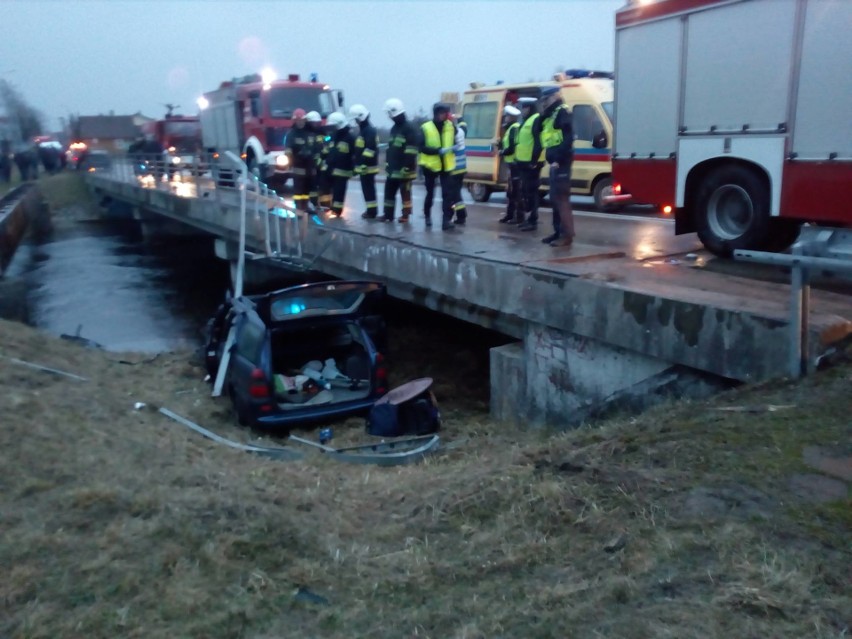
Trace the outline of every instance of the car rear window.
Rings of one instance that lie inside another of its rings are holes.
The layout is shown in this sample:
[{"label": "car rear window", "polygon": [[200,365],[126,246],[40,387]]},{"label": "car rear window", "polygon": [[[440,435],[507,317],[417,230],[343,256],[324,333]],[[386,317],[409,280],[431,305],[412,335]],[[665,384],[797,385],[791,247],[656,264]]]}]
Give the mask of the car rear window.
[{"label": "car rear window", "polygon": [[272,299],[270,306],[270,313],[272,321],[281,321],[306,317],[314,315],[331,315],[352,313],[358,308],[365,296],[361,290],[317,289],[310,289],[302,292],[294,292]]}]

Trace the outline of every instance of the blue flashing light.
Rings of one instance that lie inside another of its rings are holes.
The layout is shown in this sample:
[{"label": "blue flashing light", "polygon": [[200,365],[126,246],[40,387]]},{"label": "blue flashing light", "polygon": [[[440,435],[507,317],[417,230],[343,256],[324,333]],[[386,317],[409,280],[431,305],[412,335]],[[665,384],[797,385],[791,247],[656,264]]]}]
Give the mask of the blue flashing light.
[{"label": "blue flashing light", "polygon": [[318,73],[314,72],[312,72],[309,77],[310,77],[310,82],[315,83],[319,82],[318,81]]}]

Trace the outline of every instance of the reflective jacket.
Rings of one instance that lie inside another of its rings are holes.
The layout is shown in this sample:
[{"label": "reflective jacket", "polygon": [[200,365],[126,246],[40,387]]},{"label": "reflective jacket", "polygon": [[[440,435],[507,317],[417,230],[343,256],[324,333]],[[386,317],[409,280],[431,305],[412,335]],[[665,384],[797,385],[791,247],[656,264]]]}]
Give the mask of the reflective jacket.
[{"label": "reflective jacket", "polygon": [[378,173],[378,136],[376,128],[368,120],[358,123],[359,127],[359,131],[355,141],[355,172],[359,174],[373,174]]},{"label": "reflective jacket", "polygon": [[515,162],[541,162],[543,158],[540,136],[541,130],[541,125],[539,113],[534,113],[521,124],[518,133],[515,157]]},{"label": "reflective jacket", "polygon": [[467,173],[467,166],[465,148],[466,130],[466,126],[462,121],[457,128],[454,141],[453,150],[455,157],[455,168],[451,171],[454,175]]},{"label": "reflective jacket", "polygon": [[545,114],[541,134],[542,145],[545,150],[547,163],[557,162],[565,165],[570,164],[573,158],[573,137],[572,114],[569,108],[562,103],[549,108]]},{"label": "reflective jacket", "polygon": [[[421,125],[423,139],[420,148],[419,161],[424,170],[429,170],[434,172],[451,171],[455,168],[455,155],[453,151],[455,132],[455,128],[452,122],[444,120],[440,134],[434,121],[430,120]],[[442,150],[444,154],[440,155]]]},{"label": "reflective jacket", "polygon": [[501,143],[501,154],[503,159],[506,164],[510,164],[514,163],[517,143],[518,133],[520,126],[519,122],[514,122],[509,125],[504,133]]}]

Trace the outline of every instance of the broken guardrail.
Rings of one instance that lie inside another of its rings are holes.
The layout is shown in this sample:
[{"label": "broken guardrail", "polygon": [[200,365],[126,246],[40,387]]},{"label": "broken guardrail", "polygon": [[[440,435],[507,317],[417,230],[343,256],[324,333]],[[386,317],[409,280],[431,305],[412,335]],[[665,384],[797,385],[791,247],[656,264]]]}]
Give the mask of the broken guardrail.
[{"label": "broken guardrail", "polygon": [[810,308],[810,281],[814,272],[829,272],[852,280],[852,231],[843,229],[805,226],[802,230],[800,238],[793,246],[791,254],[782,254],[758,251],[736,250],[733,257],[737,260],[791,268],[791,291],[789,315],[789,364],[788,373],[793,379],[807,374],[813,370],[815,364],[809,360],[809,334],[808,327]]}]

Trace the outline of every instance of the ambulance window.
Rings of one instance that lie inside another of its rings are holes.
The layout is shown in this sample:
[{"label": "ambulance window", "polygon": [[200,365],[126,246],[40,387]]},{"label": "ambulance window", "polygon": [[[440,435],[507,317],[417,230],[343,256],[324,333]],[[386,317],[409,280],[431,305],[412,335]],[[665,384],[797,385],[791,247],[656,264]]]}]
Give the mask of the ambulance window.
[{"label": "ambulance window", "polygon": [[610,122],[614,122],[614,105],[612,101],[602,102],[601,105],[610,121]]},{"label": "ambulance window", "polygon": [[597,136],[605,130],[594,108],[590,105],[575,105],[573,108],[573,126],[575,139],[592,143]]},{"label": "ambulance window", "polygon": [[492,101],[490,102],[469,103],[464,106],[463,113],[464,120],[467,124],[467,131],[466,138],[471,139],[492,138],[496,135],[498,104],[497,102]]}]

